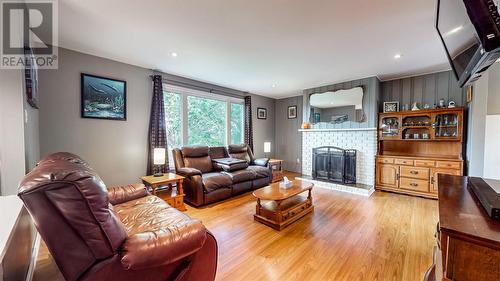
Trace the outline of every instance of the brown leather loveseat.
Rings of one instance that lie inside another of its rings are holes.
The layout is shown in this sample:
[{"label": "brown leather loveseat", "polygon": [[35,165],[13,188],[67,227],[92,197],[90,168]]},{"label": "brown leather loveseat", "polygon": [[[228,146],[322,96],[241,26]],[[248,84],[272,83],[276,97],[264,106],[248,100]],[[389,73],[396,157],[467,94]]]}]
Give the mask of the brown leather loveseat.
[{"label": "brown leather loveseat", "polygon": [[[189,203],[195,206],[200,206],[220,201],[235,195],[268,185],[272,178],[272,171],[268,164],[268,159],[255,159],[251,149],[245,144],[240,145],[231,145],[227,147],[188,146],[173,150],[176,173],[185,176],[184,189],[186,195],[185,200]],[[213,160],[227,157],[245,160],[246,165],[235,170],[225,171],[218,165]]]},{"label": "brown leather loveseat", "polygon": [[98,281],[103,280],[146,280],[150,281],[181,280],[215,280],[217,261],[217,244],[215,239],[199,221],[190,218],[167,204],[159,198],[148,194],[144,186],[140,184],[131,185],[107,189],[101,179],[87,163],[77,156],[69,153],[55,153],[40,161],[36,168],[26,176],[20,185],[19,195],[33,219],[35,224],[65,279],[69,281],[78,280]]}]

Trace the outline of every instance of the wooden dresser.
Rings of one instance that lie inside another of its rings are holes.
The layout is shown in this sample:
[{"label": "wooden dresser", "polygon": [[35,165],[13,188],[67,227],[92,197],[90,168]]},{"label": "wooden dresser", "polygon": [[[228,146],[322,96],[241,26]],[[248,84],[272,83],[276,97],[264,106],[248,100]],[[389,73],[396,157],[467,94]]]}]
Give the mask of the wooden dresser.
[{"label": "wooden dresser", "polygon": [[463,175],[462,144],[464,108],[455,108],[453,109],[440,109],[385,113],[379,113],[379,120],[378,152],[376,164],[376,189],[432,198],[437,198],[438,187],[437,180],[437,174]]},{"label": "wooden dresser", "polygon": [[467,186],[467,177],[444,175],[439,175],[439,225],[437,231],[437,245],[434,249],[434,263],[425,276],[424,281],[440,280],[483,281],[500,280],[500,221],[495,221],[489,217],[473,193]]}]

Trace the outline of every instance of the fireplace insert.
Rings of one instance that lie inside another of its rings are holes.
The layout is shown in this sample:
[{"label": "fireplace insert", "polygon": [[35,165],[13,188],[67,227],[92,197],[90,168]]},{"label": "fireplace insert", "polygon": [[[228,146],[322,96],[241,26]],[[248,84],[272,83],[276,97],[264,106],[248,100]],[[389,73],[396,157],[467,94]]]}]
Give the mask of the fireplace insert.
[{"label": "fireplace insert", "polygon": [[323,147],[318,147],[313,149],[312,176],[314,179],[323,180],[334,182],[338,182],[346,184],[352,184],[356,183],[356,150],[350,149],[346,149],[330,146],[325,146]]}]

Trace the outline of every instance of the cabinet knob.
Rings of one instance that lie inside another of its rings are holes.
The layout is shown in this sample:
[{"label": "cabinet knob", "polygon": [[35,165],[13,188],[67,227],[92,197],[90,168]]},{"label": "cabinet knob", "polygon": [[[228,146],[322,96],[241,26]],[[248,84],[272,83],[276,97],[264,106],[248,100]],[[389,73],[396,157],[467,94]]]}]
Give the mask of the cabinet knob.
[{"label": "cabinet knob", "polygon": [[419,185],[416,183],[410,183],[410,186],[416,187]]},{"label": "cabinet knob", "polygon": [[414,175],[417,175],[418,173],[418,171],[412,170],[409,172]]}]

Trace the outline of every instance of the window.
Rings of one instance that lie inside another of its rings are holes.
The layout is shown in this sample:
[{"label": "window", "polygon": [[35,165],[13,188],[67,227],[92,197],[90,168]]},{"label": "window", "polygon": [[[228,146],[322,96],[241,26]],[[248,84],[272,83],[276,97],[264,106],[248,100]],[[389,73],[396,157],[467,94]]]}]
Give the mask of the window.
[{"label": "window", "polygon": [[167,143],[168,147],[169,163],[173,165],[173,157],[171,152],[173,148],[181,147],[183,142],[182,141],[182,102],[181,95],[176,93],[168,92],[164,92],[164,102],[166,125]]},{"label": "window", "polygon": [[224,146],[228,144],[236,144],[243,143],[244,133],[244,103],[243,99],[235,98],[198,91],[188,89],[174,86],[164,85],[165,117],[166,121],[169,156],[171,167],[173,167],[173,162],[171,150],[184,145],[195,145]]},{"label": "window", "polygon": [[230,124],[231,128],[231,134],[230,143],[233,144],[238,144],[243,143],[244,131],[243,132],[244,114],[244,107],[242,103],[231,103],[231,114],[230,112],[231,120]]},{"label": "window", "polygon": [[188,145],[194,145],[222,146],[225,144],[226,128],[226,102],[212,99],[194,96],[187,96],[188,106],[187,105],[188,112]]}]

